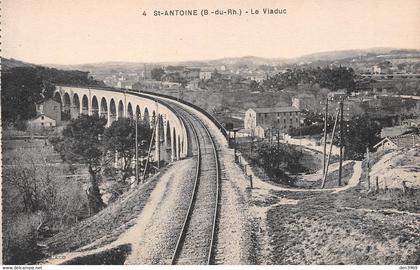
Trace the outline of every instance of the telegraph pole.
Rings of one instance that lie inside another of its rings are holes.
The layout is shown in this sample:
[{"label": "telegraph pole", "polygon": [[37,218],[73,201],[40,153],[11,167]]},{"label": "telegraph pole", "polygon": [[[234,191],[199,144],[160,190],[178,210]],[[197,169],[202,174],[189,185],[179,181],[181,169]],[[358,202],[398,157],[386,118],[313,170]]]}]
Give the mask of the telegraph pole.
[{"label": "telegraph pole", "polygon": [[367,165],[367,175],[366,173],[367,187],[368,191],[370,191],[370,163],[369,165],[370,161],[370,157],[369,148],[367,145],[366,149],[366,153]]},{"label": "telegraph pole", "polygon": [[[276,135],[277,139],[276,137],[277,141],[277,151],[276,155],[278,158],[279,153],[279,149],[280,143],[279,138],[280,130],[278,127],[277,132],[277,137]],[[277,157],[277,168],[278,170],[280,166],[279,162],[279,160]]]},{"label": "telegraph pole", "polygon": [[328,110],[328,96],[326,99],[325,115],[324,118],[324,140],[323,157],[323,174],[325,174],[326,166],[326,157],[327,139],[327,128]]},{"label": "telegraph pole", "polygon": [[[148,166],[151,153],[153,141],[154,135],[155,137],[156,129],[156,121],[152,120],[152,123],[154,123],[154,127],[152,133],[152,135],[150,139],[149,149],[148,151],[146,163],[144,169],[143,178],[143,183],[144,181],[145,180]],[[153,119],[155,119],[154,117]]]},{"label": "telegraph pole", "polygon": [[159,115],[155,118],[158,119],[155,122],[156,129],[155,135],[156,151],[157,167],[159,170],[160,166],[160,131],[160,119]]},{"label": "telegraph pole", "polygon": [[333,141],[337,124],[339,115],[339,111],[338,111],[335,117],[335,120],[333,129],[331,138],[331,142],[329,152],[328,158],[325,171],[323,176],[322,185],[321,183],[321,188],[324,188],[328,172],[328,169],[330,161],[331,153],[332,153]]},{"label": "telegraph pole", "polygon": [[343,151],[343,146],[344,142],[343,133],[344,129],[343,124],[344,126],[343,108],[343,101],[340,101],[340,114],[341,112],[340,119],[340,156],[339,167],[339,171],[338,186],[341,186],[342,172]]},{"label": "telegraph pole", "polygon": [[135,160],[136,158],[135,168],[136,180],[139,185],[139,178],[138,161],[138,113],[136,113],[135,122]]}]

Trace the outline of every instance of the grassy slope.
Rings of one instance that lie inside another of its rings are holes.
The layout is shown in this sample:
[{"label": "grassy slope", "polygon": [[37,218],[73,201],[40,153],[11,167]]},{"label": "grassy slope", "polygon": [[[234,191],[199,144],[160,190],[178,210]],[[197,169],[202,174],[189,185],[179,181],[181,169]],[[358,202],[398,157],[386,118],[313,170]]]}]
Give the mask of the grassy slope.
[{"label": "grassy slope", "polygon": [[[270,255],[269,261],[276,264],[420,264],[420,248],[420,190],[415,190],[410,194],[404,194],[399,190],[380,191],[378,194],[365,192],[364,173],[361,184],[355,188],[340,193],[318,192],[271,192],[270,198],[264,203],[268,206],[272,206],[267,214],[268,234],[274,251]],[[274,205],[281,198],[300,200],[296,205]],[[392,212],[387,209],[417,213],[417,215]]]},{"label": "grassy slope", "polygon": [[46,241],[48,248],[51,253],[57,253],[71,251],[91,243],[103,237],[107,238],[104,243],[108,243],[114,240],[128,228],[134,225],[134,221],[143,209],[151,193],[155,187],[158,181],[158,176],[155,176],[139,187],[127,193],[96,215],[82,221],[67,231],[61,232]]}]

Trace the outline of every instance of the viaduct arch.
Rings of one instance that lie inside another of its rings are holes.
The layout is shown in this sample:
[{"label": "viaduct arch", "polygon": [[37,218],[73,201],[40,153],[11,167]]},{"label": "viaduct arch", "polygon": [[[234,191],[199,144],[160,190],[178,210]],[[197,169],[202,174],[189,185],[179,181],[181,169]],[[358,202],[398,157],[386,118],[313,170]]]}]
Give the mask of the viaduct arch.
[{"label": "viaduct arch", "polygon": [[[162,101],[139,93],[123,91],[109,88],[93,87],[86,87],[66,86],[58,85],[54,94],[54,99],[62,104],[62,111],[67,114],[72,118],[76,118],[82,114],[91,115],[96,114],[107,119],[107,128],[111,125],[113,121],[123,117],[128,117],[133,118],[137,114],[141,120],[153,126],[157,122],[156,135],[156,139],[171,149],[171,158],[172,160],[186,157],[188,152],[187,133],[185,125],[182,119],[173,109],[169,107]],[[159,146],[155,151],[160,151]]]}]

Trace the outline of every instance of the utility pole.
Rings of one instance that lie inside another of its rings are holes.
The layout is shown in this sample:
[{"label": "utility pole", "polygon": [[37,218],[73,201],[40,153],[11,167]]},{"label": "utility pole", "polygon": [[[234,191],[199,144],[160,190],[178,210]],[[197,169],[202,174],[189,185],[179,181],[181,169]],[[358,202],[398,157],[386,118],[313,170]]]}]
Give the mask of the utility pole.
[{"label": "utility pole", "polygon": [[343,151],[343,146],[344,142],[343,133],[344,129],[343,124],[344,126],[343,108],[343,101],[340,101],[340,154],[339,167],[339,171],[338,186],[341,186],[342,172]]},{"label": "utility pole", "polygon": [[[276,156],[278,157],[279,153],[279,148],[280,144],[279,137],[280,130],[278,127],[277,132],[277,137],[276,135],[277,139],[276,137],[277,141],[277,152]],[[277,161],[277,169],[279,169],[280,168],[279,159],[277,158],[276,157]]]},{"label": "utility pole", "polygon": [[236,160],[236,132],[238,131],[234,130],[234,156]]},{"label": "utility pole", "polygon": [[328,168],[329,166],[332,149],[333,145],[333,141],[335,133],[336,127],[338,121],[339,111],[338,111],[335,118],[335,121],[331,138],[331,142],[330,147],[328,158],[325,170],[323,177],[322,184],[321,183],[321,188],[324,188],[328,172]]},{"label": "utility pole", "polygon": [[370,191],[370,163],[369,165],[370,161],[369,147],[366,147],[367,164],[367,172],[366,176],[367,184],[368,191]]},{"label": "utility pole", "polygon": [[[156,127],[156,122],[153,129],[152,135],[150,139],[149,150],[148,150],[146,163],[144,168],[143,179],[143,183],[144,181],[146,176],[148,164],[149,164],[149,161],[151,153],[153,141],[154,135],[155,137]],[[154,120],[153,122],[155,122]]]},{"label": "utility pole", "polygon": [[325,115],[324,118],[324,140],[323,157],[323,174],[325,174],[326,166],[326,156],[327,138],[327,129],[328,111],[328,96],[326,99]]},{"label": "utility pole", "polygon": [[160,168],[160,150],[161,152],[160,145],[160,132],[161,134],[160,127],[160,119],[159,114],[156,118],[157,120],[155,121],[156,129],[155,136],[156,150],[155,150],[156,152],[157,168]]},{"label": "utility pole", "polygon": [[138,161],[139,163],[138,156],[138,113],[136,113],[135,122],[135,157],[136,161],[135,166],[135,172],[137,184],[139,184],[139,178]]}]

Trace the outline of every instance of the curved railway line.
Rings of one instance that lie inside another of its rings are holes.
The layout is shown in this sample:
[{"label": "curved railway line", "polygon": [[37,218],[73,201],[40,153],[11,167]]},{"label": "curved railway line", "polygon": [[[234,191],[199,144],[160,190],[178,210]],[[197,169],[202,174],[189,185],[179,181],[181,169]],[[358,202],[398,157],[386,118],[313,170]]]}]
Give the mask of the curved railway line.
[{"label": "curved railway line", "polygon": [[185,219],[172,256],[171,264],[211,264],[213,259],[213,251],[216,233],[219,206],[220,172],[219,162],[216,145],[208,129],[200,119],[179,106],[171,103],[172,106],[176,106],[177,110],[188,126],[192,136],[195,140],[195,147],[193,147],[193,155],[197,157],[197,165],[194,185]]},{"label": "curved railway line", "polygon": [[[171,232],[165,240],[167,249],[163,250],[160,258],[167,263],[174,265],[203,265],[214,264],[216,260],[215,256],[220,207],[220,195],[222,174],[218,151],[216,144],[208,128],[198,116],[183,106],[189,106],[180,104],[175,101],[170,101],[165,97],[152,97],[151,98],[166,106],[177,115],[181,118],[183,123],[187,130],[188,136],[189,150],[188,157],[196,159],[195,166],[195,174],[184,181],[188,183],[180,198],[185,201],[179,212],[180,217],[176,221],[172,220]],[[201,109],[190,106],[201,113]],[[135,95],[140,95],[142,94],[129,91]],[[79,259],[88,256],[83,254]],[[150,96],[147,92],[145,96]]]}]

